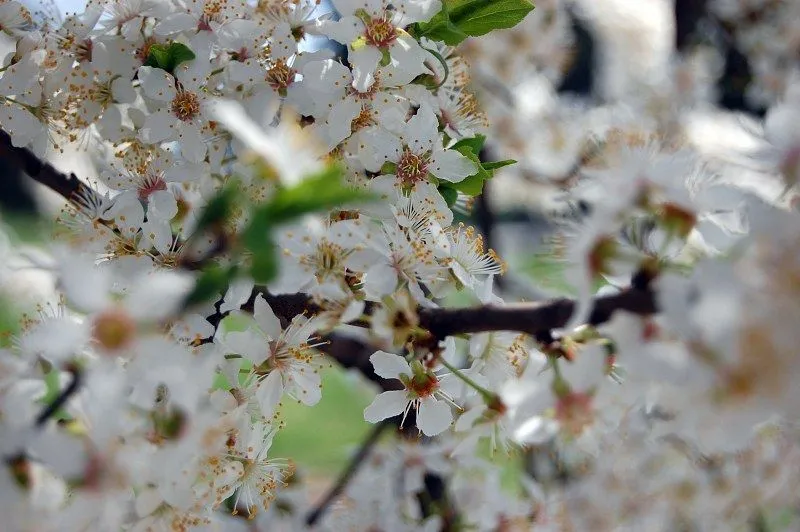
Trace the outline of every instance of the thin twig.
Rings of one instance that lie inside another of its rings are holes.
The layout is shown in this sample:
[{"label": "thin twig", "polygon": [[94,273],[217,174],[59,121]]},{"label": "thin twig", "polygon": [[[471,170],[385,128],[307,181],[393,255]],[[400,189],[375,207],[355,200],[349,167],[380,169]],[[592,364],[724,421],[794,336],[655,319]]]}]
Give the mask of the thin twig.
[{"label": "thin twig", "polygon": [[68,385],[61,391],[57,397],[40,412],[35,421],[35,425],[37,428],[42,426],[65,405],[68,400],[77,392],[82,383],[82,373],[76,366],[68,370],[72,378]]},{"label": "thin twig", "polygon": [[373,427],[368,436],[334,485],[318,505],[308,515],[306,519],[306,524],[311,527],[321,518],[331,505],[344,491],[363,463],[378,440],[383,431],[392,424],[390,420],[384,420]]},{"label": "thin twig", "polygon": [[[34,429],[41,429],[66,403],[79,389],[82,384],[83,378],[82,370],[76,365],[73,365],[67,369],[72,378],[68,385],[63,389],[53,401],[46,405],[36,418],[33,425]],[[7,465],[21,464],[26,461],[26,453],[24,447],[13,454],[3,458]]]}]

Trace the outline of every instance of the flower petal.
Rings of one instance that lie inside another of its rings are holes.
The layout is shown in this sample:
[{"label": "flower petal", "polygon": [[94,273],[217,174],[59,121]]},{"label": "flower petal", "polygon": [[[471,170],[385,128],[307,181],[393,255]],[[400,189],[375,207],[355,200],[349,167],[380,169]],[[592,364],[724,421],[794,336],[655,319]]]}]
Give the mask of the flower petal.
[{"label": "flower petal", "polygon": [[375,46],[364,46],[356,50],[352,50],[349,55],[348,59],[351,65],[354,79],[353,84],[354,88],[360,92],[366,92],[371,87],[375,80],[374,73],[382,57],[381,53]]},{"label": "flower petal", "polygon": [[[246,278],[241,278],[233,281],[230,285],[219,308],[220,312],[225,313],[240,309],[249,298],[254,288],[254,283],[252,279]],[[256,308],[258,308],[258,301],[256,301]]]},{"label": "flower petal", "polygon": [[364,418],[367,422],[376,423],[383,420],[400,414],[405,410],[406,406],[409,402],[405,391],[396,391],[387,391],[382,393],[377,396],[370,405],[365,408],[364,413]]},{"label": "flower petal", "polygon": [[154,144],[162,142],[174,137],[176,125],[179,120],[167,111],[167,110],[163,109],[147,116],[142,127],[139,131],[139,137],[145,144]]},{"label": "flower petal", "polygon": [[271,371],[259,384],[255,395],[262,413],[267,419],[271,418],[283,394],[284,389],[281,374],[277,371]]},{"label": "flower petal", "polygon": [[446,402],[437,400],[429,397],[428,399],[422,400],[417,417],[417,425],[422,432],[427,436],[434,436],[443,432],[449,427],[452,422],[452,413],[450,407]]},{"label": "flower petal", "polygon": [[138,73],[138,78],[140,81],[142,90],[147,97],[164,102],[168,102],[174,99],[177,93],[174,77],[162,69],[148,66],[140,66]]},{"label": "flower petal", "polygon": [[316,404],[320,401],[322,395],[321,380],[319,373],[303,372],[294,372],[292,375],[292,381],[296,388],[295,393],[296,398],[307,406],[312,406]]},{"label": "flower petal", "polygon": [[255,362],[259,362],[263,361],[267,352],[267,348],[265,340],[261,335],[254,333],[249,329],[241,332],[237,331],[230,332],[224,337],[223,344],[231,353],[239,354]]},{"label": "flower petal", "polygon": [[339,11],[343,16],[337,21],[326,20],[319,23],[318,27],[321,34],[333,40],[346,45],[357,39],[360,34],[364,32],[364,23],[354,16],[347,16],[347,11]]},{"label": "flower petal", "polygon": [[188,13],[173,13],[163,18],[153,29],[154,33],[162,36],[169,35],[197,28],[198,23],[197,18]]},{"label": "flower petal", "polygon": [[362,108],[353,96],[349,96],[333,106],[327,119],[328,133],[329,137],[328,140],[330,146],[336,146],[352,134],[352,123],[355,118],[359,116]]},{"label": "flower petal", "polygon": [[260,293],[255,300],[254,311],[254,317],[259,326],[271,339],[276,340],[280,335],[282,329],[279,320],[269,305]]},{"label": "flower petal", "polygon": [[407,123],[403,137],[403,141],[414,153],[421,154],[430,152],[439,134],[437,117],[429,105],[422,105],[414,116]]},{"label": "flower petal", "polygon": [[451,182],[459,182],[471,175],[475,174],[478,170],[474,162],[455,150],[443,150],[435,153],[430,161],[429,171],[438,178]]},{"label": "flower petal", "polygon": [[156,250],[163,254],[169,252],[172,244],[172,232],[169,223],[155,217],[142,223],[141,230],[144,237]]},{"label": "flower petal", "polygon": [[197,126],[190,124],[179,123],[179,130],[178,137],[181,147],[181,153],[184,158],[190,162],[197,163],[201,163],[206,156],[207,148],[202,135]]},{"label": "flower petal", "polygon": [[376,351],[370,358],[376,374],[383,378],[389,379],[391,378],[398,379],[401,374],[410,375],[412,374],[410,366],[404,358],[396,354],[380,351]]},{"label": "flower petal", "polygon": [[365,275],[364,284],[364,289],[369,296],[380,297],[393,293],[397,285],[398,281],[397,272],[393,267],[386,263],[378,263],[368,269]]}]

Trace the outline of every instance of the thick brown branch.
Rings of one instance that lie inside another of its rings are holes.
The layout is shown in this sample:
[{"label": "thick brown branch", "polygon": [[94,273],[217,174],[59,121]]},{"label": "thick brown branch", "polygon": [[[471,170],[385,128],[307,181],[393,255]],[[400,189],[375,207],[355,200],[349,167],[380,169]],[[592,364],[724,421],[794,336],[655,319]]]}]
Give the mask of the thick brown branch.
[{"label": "thick brown branch", "polygon": [[[550,302],[509,304],[504,306],[485,306],[456,309],[437,308],[419,310],[420,325],[439,338],[457,334],[496,331],[516,331],[533,335],[565,326],[569,320],[575,308],[575,301],[567,299],[561,299]],[[594,304],[594,308],[589,319],[590,324],[597,325],[608,321],[616,310],[624,310],[641,315],[648,315],[657,312],[654,294],[648,290],[626,289],[617,294],[596,298]]]},{"label": "thick brown branch", "polygon": [[[569,299],[559,299],[546,302],[509,304],[503,306],[487,305],[455,309],[441,308],[419,308],[420,326],[439,338],[459,334],[498,331],[514,331],[534,335],[566,326],[575,309],[576,301]],[[621,310],[644,316],[657,312],[655,294],[647,289],[628,288],[616,294],[596,298],[588,323],[598,325],[609,321],[614,311]],[[263,290],[257,289],[244,309],[251,310],[256,294],[262,294],[278,316],[288,321],[296,315],[303,313],[314,314],[319,308],[305,294],[273,295]]]},{"label": "thick brown branch", "polygon": [[[442,339],[450,335],[496,331],[515,331],[535,336],[566,326],[575,308],[576,302],[567,298],[543,303],[525,303],[496,306],[489,305],[455,309],[439,308],[419,310],[420,326],[429,331],[437,338]],[[369,358],[378,348],[367,342],[334,332],[322,338],[328,343],[320,349],[345,368],[357,370],[368,379],[377,383],[385,389],[394,389],[400,382],[392,380],[383,380],[375,374]],[[615,294],[596,298],[588,322],[595,326],[609,321],[616,310],[623,310],[643,316],[655,313],[657,309],[654,293],[647,289],[630,288]],[[257,289],[243,308],[251,312],[257,294],[263,295],[285,327],[295,315],[304,314],[312,315],[320,309],[305,294],[273,295],[262,289]],[[208,319],[216,324],[222,316],[217,315]]]},{"label": "thick brown branch", "polygon": [[48,163],[41,160],[28,149],[13,146],[10,135],[4,131],[0,130],[0,156],[11,164],[17,167],[31,178],[49,188],[69,201],[73,201],[79,196],[85,196],[93,194],[92,190],[73,174],[67,174],[60,172]]}]

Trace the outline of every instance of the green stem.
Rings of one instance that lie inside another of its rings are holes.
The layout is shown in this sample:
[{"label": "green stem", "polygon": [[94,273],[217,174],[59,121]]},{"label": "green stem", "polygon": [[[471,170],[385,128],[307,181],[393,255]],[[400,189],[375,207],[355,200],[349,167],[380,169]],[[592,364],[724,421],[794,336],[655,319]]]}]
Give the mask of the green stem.
[{"label": "green stem", "polygon": [[555,394],[560,397],[569,393],[570,389],[569,383],[563,378],[557,359],[553,357],[549,357],[550,361],[550,367],[552,367],[554,372],[554,376],[552,384],[552,389]]},{"label": "green stem", "polygon": [[445,368],[446,368],[466,384],[476,390],[486,402],[493,401],[497,395],[484,388],[471,379],[443,358],[440,357],[439,360]]},{"label": "green stem", "polygon": [[445,60],[441,54],[437,51],[430,49],[422,47],[424,51],[425,50],[432,54],[441,64],[444,70],[444,75],[442,81],[431,90],[435,90],[434,91],[443,86],[447,80],[449,76],[449,68]]}]

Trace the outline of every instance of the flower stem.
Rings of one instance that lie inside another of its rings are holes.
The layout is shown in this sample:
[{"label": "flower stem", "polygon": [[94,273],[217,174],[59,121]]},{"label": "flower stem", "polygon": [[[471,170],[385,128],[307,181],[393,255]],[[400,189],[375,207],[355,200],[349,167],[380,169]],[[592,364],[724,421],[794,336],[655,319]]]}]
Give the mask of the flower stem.
[{"label": "flower stem", "polygon": [[497,395],[478,384],[453,365],[447,362],[444,358],[440,358],[439,360],[445,368],[446,368],[466,384],[476,390],[486,402],[493,401]]},{"label": "flower stem", "polygon": [[447,80],[449,76],[449,68],[446,61],[443,57],[439,52],[435,50],[422,47],[422,49],[430,53],[439,61],[443,68],[444,72],[442,79],[433,89],[434,91],[442,87]]}]

